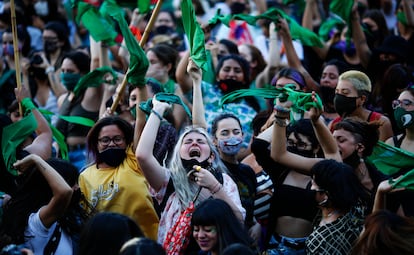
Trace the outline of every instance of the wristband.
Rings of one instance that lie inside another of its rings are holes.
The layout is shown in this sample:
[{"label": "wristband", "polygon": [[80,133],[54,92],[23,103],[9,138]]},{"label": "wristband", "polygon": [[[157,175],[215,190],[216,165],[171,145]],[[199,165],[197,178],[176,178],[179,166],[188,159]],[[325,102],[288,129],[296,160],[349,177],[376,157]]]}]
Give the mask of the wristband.
[{"label": "wristband", "polygon": [[286,108],[283,107],[279,105],[275,105],[274,108],[276,111],[283,113],[290,113],[290,109]]},{"label": "wristband", "polygon": [[25,98],[21,100],[21,104],[25,111],[29,111],[36,108],[36,107],[33,102],[30,98]]},{"label": "wristband", "polygon": [[155,114],[159,119],[161,122],[163,119],[163,118],[159,113],[152,109],[151,108],[151,112]]}]

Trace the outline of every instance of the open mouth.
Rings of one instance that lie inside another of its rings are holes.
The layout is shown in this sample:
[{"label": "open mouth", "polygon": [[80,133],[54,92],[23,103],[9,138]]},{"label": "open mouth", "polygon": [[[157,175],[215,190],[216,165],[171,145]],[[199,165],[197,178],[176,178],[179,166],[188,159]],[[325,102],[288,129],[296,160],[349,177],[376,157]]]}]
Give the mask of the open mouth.
[{"label": "open mouth", "polygon": [[198,148],[194,148],[189,151],[189,156],[192,157],[197,157],[201,156],[201,153]]}]

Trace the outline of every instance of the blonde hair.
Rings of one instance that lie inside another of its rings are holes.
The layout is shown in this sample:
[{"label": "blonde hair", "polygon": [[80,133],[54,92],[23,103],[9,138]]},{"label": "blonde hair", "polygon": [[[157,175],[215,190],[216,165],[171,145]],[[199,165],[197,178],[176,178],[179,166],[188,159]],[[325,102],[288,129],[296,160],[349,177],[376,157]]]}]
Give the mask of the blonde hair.
[{"label": "blonde hair", "polygon": [[370,93],[372,87],[371,82],[369,78],[365,73],[358,71],[354,70],[350,70],[343,73],[339,76],[338,81],[349,81],[358,92],[359,95],[363,94],[363,92],[368,93]]},{"label": "blonde hair", "polygon": [[[187,176],[187,170],[183,167],[180,151],[183,141],[186,136],[191,133],[197,133],[202,135],[205,137],[214,158],[211,167],[222,173],[227,173],[228,171],[226,167],[222,161],[221,161],[219,153],[214,145],[212,140],[207,131],[203,128],[199,127],[189,126],[184,131],[179,138],[174,149],[169,168],[171,173],[171,178],[174,185],[176,195],[180,201],[182,209],[185,209],[188,205],[190,201],[192,201],[199,187],[198,185],[193,182],[190,182]],[[195,204],[204,199],[201,195]]]}]

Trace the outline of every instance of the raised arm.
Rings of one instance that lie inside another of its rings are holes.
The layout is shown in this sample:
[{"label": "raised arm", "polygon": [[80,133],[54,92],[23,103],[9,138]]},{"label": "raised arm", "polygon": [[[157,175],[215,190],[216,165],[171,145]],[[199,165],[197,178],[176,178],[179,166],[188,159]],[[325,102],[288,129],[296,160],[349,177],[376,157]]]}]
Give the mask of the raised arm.
[{"label": "raised arm", "polygon": [[288,62],[289,66],[296,69],[301,72],[305,79],[306,85],[307,90],[314,91],[319,91],[319,84],[315,81],[304,67],[301,62],[294,48],[291,36],[288,25],[286,20],[281,18],[277,25],[279,29],[278,33],[280,36],[285,47],[286,55]]},{"label": "raised arm", "polygon": [[389,180],[383,180],[378,186],[375,196],[374,203],[372,211],[373,212],[381,210],[386,209],[386,195],[389,193],[404,190],[403,188],[393,189],[392,185],[390,184]]},{"label": "raised arm", "polygon": [[401,2],[404,12],[405,16],[407,20],[407,25],[413,27],[414,25],[414,8],[409,4],[413,1],[411,0],[402,0]]},{"label": "raised arm", "polygon": [[310,172],[312,166],[321,160],[320,158],[307,158],[287,151],[286,146],[286,131],[287,121],[289,117],[290,111],[286,108],[286,104],[283,105],[278,102],[275,113],[274,118],[273,132],[271,146],[271,158],[276,161],[288,167],[301,172]]},{"label": "raised arm", "polygon": [[[36,137],[31,144],[30,144],[23,149],[30,153],[38,155],[45,160],[51,156],[52,132],[47,121],[43,116],[37,109],[38,108],[33,108],[32,111],[35,117],[37,122]],[[20,90],[16,88],[15,91],[16,97],[19,102],[26,98],[30,98],[28,93],[26,89],[22,87]]]},{"label": "raised arm", "polygon": [[154,98],[152,102],[153,104],[153,108],[149,117],[142,132],[136,151],[136,156],[139,164],[148,182],[153,189],[157,192],[161,189],[165,178],[165,174],[166,169],[160,165],[153,154],[153,150],[158,130],[161,123],[162,117],[165,111],[171,107],[168,103],[160,102]]},{"label": "raised arm", "polygon": [[269,57],[268,62],[265,69],[260,73],[256,79],[256,86],[257,88],[261,88],[265,87],[265,85],[270,83],[271,79],[273,78],[277,71],[280,66],[280,47],[276,30],[276,26],[274,22],[272,22],[269,26]]},{"label": "raised arm", "polygon": [[[333,159],[339,162],[342,162],[342,160],[337,143],[335,139],[327,126],[324,122],[323,118],[321,118],[321,114],[322,110],[313,107],[310,111],[310,117],[311,121],[315,134],[324,153],[325,158],[329,159]],[[315,92],[313,92],[313,96],[315,96]]]},{"label": "raised arm", "polygon": [[139,105],[142,102],[146,101],[148,98],[148,94],[146,86],[140,86],[136,88],[138,89],[137,100],[136,99],[137,104],[135,105],[136,109],[136,117],[135,121],[134,134],[133,149],[136,150],[139,141],[146,123],[146,116],[144,112],[140,110]]},{"label": "raised arm", "polygon": [[360,59],[361,65],[365,68],[367,68],[371,57],[372,53],[369,47],[362,29],[360,23],[360,17],[357,8],[356,4],[354,4],[351,15],[352,33],[352,38],[355,45],[356,51]]},{"label": "raised arm", "polygon": [[192,88],[192,81],[190,76],[188,75],[187,70],[188,62],[189,64],[190,51],[187,51],[182,57],[179,62],[176,69],[176,73],[175,74],[177,83],[179,84],[183,94],[187,94]]},{"label": "raised arm", "polygon": [[201,88],[202,70],[190,59],[188,63],[187,70],[188,73],[192,80],[193,86],[193,95],[192,116],[193,116],[192,123],[195,126],[199,126],[204,128],[207,129],[207,125],[205,117],[205,112]]},{"label": "raised arm", "polygon": [[17,161],[13,166],[17,169],[27,169],[31,165],[35,165],[36,168],[44,177],[52,190],[53,196],[47,205],[40,208],[39,212],[39,216],[44,226],[48,228],[52,226],[65,212],[71,200],[73,190],[66,182],[60,174],[39,156],[34,154],[31,154],[21,160]]},{"label": "raised arm", "polygon": [[[313,12],[318,9],[316,5],[317,5],[317,1],[315,0],[307,0],[306,3],[304,12],[302,20],[302,26],[312,31],[314,30],[314,18],[316,14]],[[329,46],[325,43],[324,42],[324,46],[321,48],[313,46],[312,48],[321,59],[325,59],[327,55],[329,48]]]}]

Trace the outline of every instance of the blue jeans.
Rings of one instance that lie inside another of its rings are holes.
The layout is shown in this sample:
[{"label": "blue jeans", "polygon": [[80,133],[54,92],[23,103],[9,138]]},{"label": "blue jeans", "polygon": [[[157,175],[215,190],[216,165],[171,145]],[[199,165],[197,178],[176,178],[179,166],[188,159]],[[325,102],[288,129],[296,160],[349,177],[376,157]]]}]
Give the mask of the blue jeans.
[{"label": "blue jeans", "polygon": [[305,248],[305,242],[307,238],[292,238],[281,236],[274,237],[273,234],[269,242],[269,247],[267,250],[267,254],[270,255],[306,255]]}]

